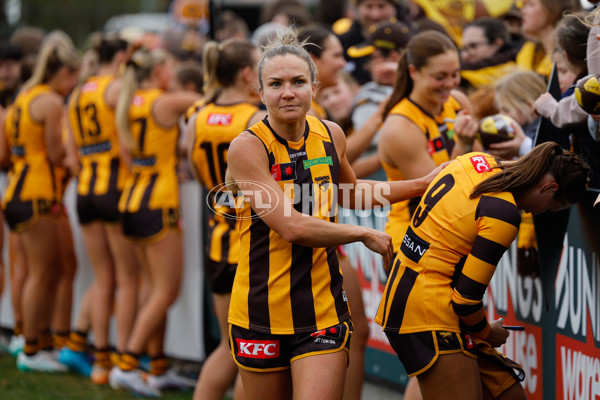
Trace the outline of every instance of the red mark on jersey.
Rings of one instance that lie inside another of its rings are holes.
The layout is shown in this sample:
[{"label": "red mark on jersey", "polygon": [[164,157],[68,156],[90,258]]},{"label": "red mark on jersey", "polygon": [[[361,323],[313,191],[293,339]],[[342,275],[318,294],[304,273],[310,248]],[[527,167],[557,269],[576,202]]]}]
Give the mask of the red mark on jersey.
[{"label": "red mark on jersey", "polygon": [[276,164],[271,167],[271,175],[275,181],[283,181],[292,180],[296,179],[296,175],[295,162],[286,163]]},{"label": "red mark on jersey", "polygon": [[96,82],[88,82],[84,84],[82,88],[82,92],[91,92],[95,91],[98,87],[98,83]]},{"label": "red mark on jersey", "polygon": [[483,173],[488,171],[492,169],[491,168],[488,162],[484,156],[474,156],[469,158],[475,170],[479,173]]},{"label": "red mark on jersey", "polygon": [[427,146],[427,151],[429,155],[433,155],[435,152],[434,144],[433,143],[431,140],[429,140]]},{"label": "red mark on jersey", "polygon": [[245,358],[266,359],[276,358],[279,357],[280,349],[279,340],[250,340],[238,339],[236,338],[238,349],[237,355]]},{"label": "red mark on jersey", "polygon": [[231,125],[233,115],[231,114],[216,113],[212,113],[208,115],[207,120],[207,124],[213,126],[218,125],[223,126],[227,126]]},{"label": "red mark on jersey", "polygon": [[144,100],[143,96],[141,96],[137,95],[139,96],[134,96],[133,101],[132,99],[132,104],[135,106],[139,107],[143,105],[144,104]]},{"label": "red mark on jersey", "polygon": [[336,328],[337,327],[333,327],[329,329],[330,333],[333,335],[337,334],[338,332]]}]

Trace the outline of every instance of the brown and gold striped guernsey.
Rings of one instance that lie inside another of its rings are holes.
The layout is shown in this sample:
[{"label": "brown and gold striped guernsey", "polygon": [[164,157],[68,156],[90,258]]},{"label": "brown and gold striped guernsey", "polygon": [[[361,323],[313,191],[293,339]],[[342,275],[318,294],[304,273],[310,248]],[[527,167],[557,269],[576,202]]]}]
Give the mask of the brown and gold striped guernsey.
[{"label": "brown and gold striped guernsey", "polygon": [[115,122],[115,110],[108,105],[105,98],[107,88],[115,79],[109,75],[91,77],[71,96],[68,106],[68,114],[75,141],[79,150],[79,159],[81,167],[79,173],[77,190],[80,195],[94,194],[99,195],[122,190],[126,179],[130,173],[127,168],[119,158],[119,140]]},{"label": "brown and gold striped guernsey", "polygon": [[[273,334],[295,334],[315,331],[338,324],[349,319],[349,310],[342,284],[342,277],[339,267],[335,247],[323,248],[304,247],[286,241],[254,214],[250,207],[246,206],[238,215],[241,219],[241,250],[230,303],[229,323],[248,329]],[[262,141],[269,158],[269,170],[284,192],[294,202],[296,210],[324,220],[335,222],[335,199],[333,195],[339,181],[340,165],[331,134],[325,124],[317,118],[307,116],[306,131],[301,140],[294,143],[287,141],[274,133],[266,118],[248,130]],[[324,207],[306,206],[310,199],[321,196],[330,200]],[[306,190],[289,190],[293,183]]]},{"label": "brown and gold striped guernsey", "polygon": [[[216,186],[224,183],[227,161],[227,154],[230,143],[242,132],[248,127],[248,122],[259,109],[250,103],[242,102],[234,104],[222,105],[211,103],[205,105],[198,109],[194,127],[195,135],[192,153],[192,162],[200,181],[209,191]],[[207,253],[209,258],[216,262],[226,262],[232,264],[237,264],[239,253],[239,228],[235,228],[241,222],[233,218],[225,218],[226,214],[235,216],[235,210],[225,205],[218,205],[214,198],[210,198],[213,203],[208,224],[208,236]]]},{"label": "brown and gold striped guernsey", "polygon": [[52,93],[51,87],[45,84],[39,84],[19,93],[13,104],[9,107],[6,115],[4,132],[10,147],[12,165],[8,177],[7,186],[4,193],[4,204],[13,200],[20,201],[38,200],[59,201],[62,195],[59,190],[60,182],[64,176],[64,167],[52,164],[49,159],[46,141],[46,133],[44,125],[41,121],[37,121],[30,112],[31,105],[36,98]]},{"label": "brown and gold striped guernsey", "polygon": [[485,179],[500,171],[494,158],[484,153],[470,153],[458,157],[435,178],[422,198],[412,218],[393,266],[375,320],[386,332],[402,334],[438,330],[454,332],[467,331],[484,338],[490,330],[485,314],[482,298],[500,258],[516,237],[521,217],[511,192],[487,193],[473,199],[468,199],[473,187]]},{"label": "brown and gold striped guernsey", "polygon": [[160,89],[140,89],[135,92],[129,113],[129,122],[134,145],[132,152],[132,175],[127,178],[119,203],[119,211],[132,213],[141,210],[179,209],[179,202],[178,178],[176,169],[178,161],[178,138],[179,132],[177,126],[167,127],[162,126],[154,119],[152,111],[156,101],[164,92]]},{"label": "brown and gold striped guernsey", "polygon": [[[451,123],[446,122],[445,119],[455,119],[457,114],[462,108],[459,102],[452,95],[443,105],[441,113],[434,117],[407,97],[403,99],[393,107],[389,114],[402,116],[417,125],[426,137],[428,145],[427,151],[435,163],[439,165],[449,160],[454,146],[454,137]],[[392,204],[385,230],[392,238],[395,254],[399,251],[400,245],[409,223],[411,216],[419,202],[419,197]],[[407,179],[401,170],[382,161],[382,166],[387,175],[388,181],[401,180]]]}]

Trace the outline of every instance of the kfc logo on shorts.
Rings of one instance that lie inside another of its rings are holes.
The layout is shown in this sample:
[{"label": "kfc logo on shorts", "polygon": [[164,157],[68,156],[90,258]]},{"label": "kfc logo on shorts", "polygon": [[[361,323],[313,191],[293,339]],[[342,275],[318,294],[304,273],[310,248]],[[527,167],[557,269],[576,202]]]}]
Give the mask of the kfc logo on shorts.
[{"label": "kfc logo on shorts", "polygon": [[232,114],[228,113],[229,114],[217,113],[211,113],[210,115],[209,113],[207,120],[207,124],[213,126],[219,125],[223,126],[227,126],[231,125],[232,119]]},{"label": "kfc logo on shorts", "polygon": [[484,156],[474,156],[469,158],[475,170],[479,173],[483,173],[488,171],[492,169],[491,168]]},{"label": "kfc logo on shorts", "polygon": [[265,359],[278,358],[280,351],[279,340],[250,340],[238,339],[236,338],[238,349],[237,355],[246,358]]}]

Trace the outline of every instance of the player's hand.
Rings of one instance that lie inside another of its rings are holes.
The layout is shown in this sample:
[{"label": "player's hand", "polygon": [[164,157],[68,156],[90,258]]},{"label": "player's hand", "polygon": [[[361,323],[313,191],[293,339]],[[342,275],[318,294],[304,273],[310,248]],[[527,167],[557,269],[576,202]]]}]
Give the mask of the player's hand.
[{"label": "player's hand", "polygon": [[493,347],[499,347],[505,343],[509,335],[509,331],[502,327],[504,320],[501,318],[490,323],[491,329],[486,339],[485,340]]},{"label": "player's hand", "polygon": [[515,132],[515,135],[513,139],[507,141],[495,143],[490,144],[488,151],[493,156],[508,160],[519,156],[520,149],[522,144],[526,137],[525,133],[519,124],[511,120],[511,125]]},{"label": "player's hand", "polygon": [[372,229],[367,229],[365,237],[362,241],[366,247],[375,252],[381,254],[383,258],[384,266],[390,265],[393,257],[393,248],[392,241],[392,237],[384,232]]},{"label": "player's hand", "polygon": [[471,147],[473,143],[476,138],[479,127],[479,125],[472,116],[467,113],[467,112],[463,110],[458,113],[454,123],[454,130],[457,136],[457,140],[466,148]]}]

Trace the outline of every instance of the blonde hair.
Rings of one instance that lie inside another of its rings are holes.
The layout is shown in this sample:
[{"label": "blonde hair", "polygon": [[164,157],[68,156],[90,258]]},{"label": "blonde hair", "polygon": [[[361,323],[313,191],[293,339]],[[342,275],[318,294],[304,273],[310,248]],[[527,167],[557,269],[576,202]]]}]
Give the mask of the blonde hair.
[{"label": "blonde hair", "polygon": [[258,65],[258,69],[259,85],[262,90],[263,86],[262,74],[265,62],[270,59],[279,56],[284,56],[288,54],[293,55],[305,61],[309,67],[311,83],[314,83],[316,79],[317,71],[316,67],[309,53],[305,48],[307,45],[311,45],[305,41],[299,41],[297,32],[292,29],[286,29],[283,33],[279,33],[264,46],[264,52],[262,55]]},{"label": "blonde hair", "polygon": [[[512,113],[527,116],[533,115],[532,107],[536,99],[547,90],[545,80],[539,75],[532,71],[517,71],[502,78],[497,84],[495,88],[495,103],[498,108],[508,108]],[[499,107],[501,103],[504,107]]]},{"label": "blonde hair", "polygon": [[135,144],[130,130],[129,113],[134,94],[140,83],[151,77],[155,66],[165,61],[167,57],[167,53],[163,49],[148,50],[143,47],[133,52],[127,64],[122,80],[122,85],[119,96],[116,109],[115,120],[120,137],[130,150],[134,148]]},{"label": "blonde hair", "polygon": [[63,66],[73,71],[79,69],[81,62],[80,55],[69,36],[61,30],[55,30],[46,35],[42,43],[40,51],[31,77],[23,85],[22,90],[26,90],[34,86],[48,82],[51,78],[55,76]]}]

